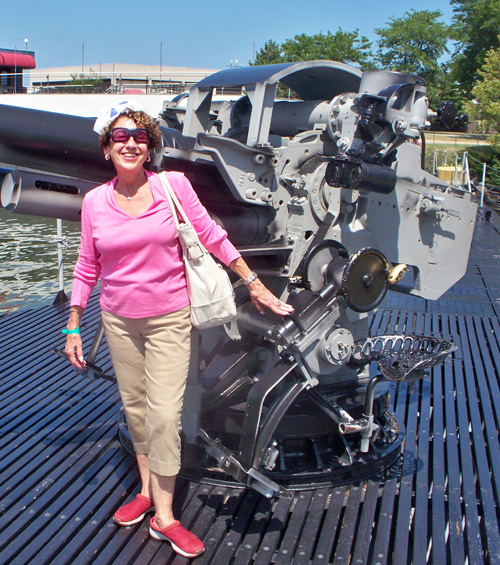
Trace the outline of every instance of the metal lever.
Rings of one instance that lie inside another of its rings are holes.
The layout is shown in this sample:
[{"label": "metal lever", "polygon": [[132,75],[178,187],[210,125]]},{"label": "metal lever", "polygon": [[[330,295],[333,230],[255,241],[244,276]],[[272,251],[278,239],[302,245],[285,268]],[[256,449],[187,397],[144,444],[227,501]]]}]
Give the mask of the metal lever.
[{"label": "metal lever", "polygon": [[214,441],[203,429],[199,429],[198,435],[204,442],[208,444],[206,448],[207,453],[214,458],[217,462],[218,467],[228,474],[232,476],[237,480],[246,484],[268,498],[275,496],[289,499],[293,498],[293,494],[258,471],[253,468],[246,468],[237,458],[234,453],[224,446],[218,437]]},{"label": "metal lever", "polygon": [[[86,367],[80,370],[79,373],[85,376],[88,376],[102,378],[116,383],[116,379],[104,372],[101,368],[90,361],[86,360]],[[65,359],[67,359],[66,355],[64,351],[54,347],[51,351],[56,354]]]}]

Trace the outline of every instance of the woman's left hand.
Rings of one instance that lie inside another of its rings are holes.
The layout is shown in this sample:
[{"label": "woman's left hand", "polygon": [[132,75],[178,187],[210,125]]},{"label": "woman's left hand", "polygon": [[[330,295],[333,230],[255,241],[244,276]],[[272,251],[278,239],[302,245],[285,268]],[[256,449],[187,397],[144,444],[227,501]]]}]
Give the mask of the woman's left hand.
[{"label": "woman's left hand", "polygon": [[[256,273],[252,271],[241,256],[228,265],[241,279],[249,291],[251,300],[259,312],[264,315],[266,308],[275,313],[284,316],[293,312],[294,308],[290,305],[282,301],[272,294],[266,286],[261,282]],[[252,280],[248,284],[246,280]]]},{"label": "woman's left hand", "polygon": [[268,288],[258,279],[247,285],[250,295],[251,300],[254,305],[261,314],[265,314],[265,308],[279,315],[287,315],[293,312],[294,308],[289,304],[280,300],[270,292]]}]

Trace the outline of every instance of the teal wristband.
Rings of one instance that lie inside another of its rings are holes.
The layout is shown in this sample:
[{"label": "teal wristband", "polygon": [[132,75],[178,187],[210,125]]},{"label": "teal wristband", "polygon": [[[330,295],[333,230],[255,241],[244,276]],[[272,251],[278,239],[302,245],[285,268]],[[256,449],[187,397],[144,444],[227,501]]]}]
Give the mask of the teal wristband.
[{"label": "teal wristband", "polygon": [[79,327],[69,330],[65,328],[60,331],[64,334],[80,334],[80,327]]}]

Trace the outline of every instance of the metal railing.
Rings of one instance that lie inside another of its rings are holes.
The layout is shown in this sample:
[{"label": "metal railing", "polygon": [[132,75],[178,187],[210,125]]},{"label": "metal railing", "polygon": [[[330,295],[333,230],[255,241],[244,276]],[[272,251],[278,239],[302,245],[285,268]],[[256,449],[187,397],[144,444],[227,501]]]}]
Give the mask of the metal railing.
[{"label": "metal railing", "polygon": [[425,134],[426,143],[433,145],[439,144],[454,145],[486,145],[490,144],[490,140],[491,134],[458,132],[434,131],[426,131]]},{"label": "metal railing", "polygon": [[[432,174],[440,177],[440,172],[445,168],[452,169],[452,185],[471,192],[476,188],[471,180],[471,176],[469,164],[469,158],[477,163],[482,165],[482,169],[481,182],[477,183],[480,194],[480,208],[484,207],[485,194],[486,190],[486,178],[487,164],[471,157],[467,151],[464,151],[461,160],[457,154],[453,154],[454,165],[447,165],[448,151],[439,151],[435,150],[433,155]],[[444,156],[441,167],[439,164],[439,153],[443,153]]]},{"label": "metal railing", "polygon": [[54,239],[57,244],[58,266],[58,292],[54,301],[53,304],[59,304],[69,301],[65,291],[64,266],[64,252],[68,247],[69,245],[67,237],[63,235],[63,224],[61,219],[56,219],[56,224],[57,234]]}]

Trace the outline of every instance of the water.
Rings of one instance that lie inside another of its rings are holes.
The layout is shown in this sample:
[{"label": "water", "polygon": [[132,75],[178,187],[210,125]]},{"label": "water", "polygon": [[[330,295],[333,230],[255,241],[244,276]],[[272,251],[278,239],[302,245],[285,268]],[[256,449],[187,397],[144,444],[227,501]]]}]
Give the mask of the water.
[{"label": "water", "polygon": [[[59,290],[58,277],[57,236],[56,219],[45,218],[11,213],[0,207],[0,315],[25,308],[32,308],[52,303]],[[67,239],[68,246],[64,251],[64,266],[65,292],[70,293],[73,268],[77,258],[80,238],[80,224],[66,221],[63,224],[63,234]]]}]

